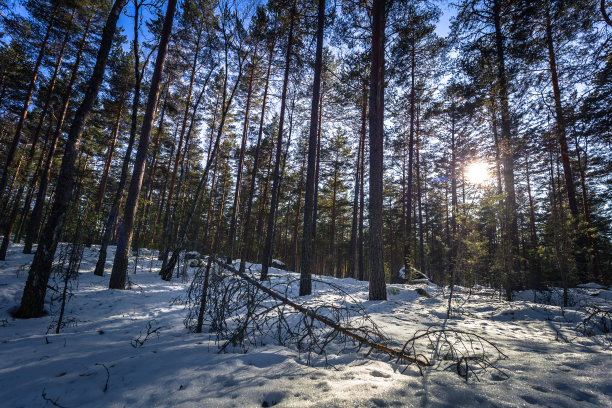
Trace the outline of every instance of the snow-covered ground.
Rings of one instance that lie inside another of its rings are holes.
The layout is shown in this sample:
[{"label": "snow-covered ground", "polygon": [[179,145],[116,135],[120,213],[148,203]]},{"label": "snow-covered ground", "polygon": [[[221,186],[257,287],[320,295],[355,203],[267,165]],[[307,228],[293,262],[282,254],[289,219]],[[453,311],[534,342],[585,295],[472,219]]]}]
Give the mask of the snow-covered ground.
[{"label": "snow-covered ground", "polygon": [[[58,301],[53,302],[50,315],[37,319],[14,320],[9,313],[19,302],[32,256],[22,255],[20,244],[10,247],[6,262],[0,262],[0,407],[200,407],[259,407],[276,405],[290,407],[428,407],[513,407],[530,405],[552,407],[612,407],[612,355],[610,334],[603,334],[593,327],[578,331],[579,324],[587,315],[583,307],[586,301],[610,308],[612,290],[588,287],[571,292],[578,305],[565,309],[533,303],[533,293],[522,293],[514,303],[505,302],[490,291],[458,288],[451,319],[446,319],[447,297],[434,285],[389,285],[389,300],[385,302],[367,302],[368,284],[349,279],[320,278],[340,287],[363,305],[372,318],[388,336],[400,345],[417,331],[437,326],[480,334],[509,357],[494,364],[500,371],[492,369],[466,381],[453,370],[445,370],[444,362],[423,370],[423,376],[417,368],[401,366],[375,355],[365,356],[366,350],[345,355],[328,355],[329,366],[317,361],[311,365],[294,349],[276,345],[250,347],[248,353],[230,352],[219,354],[213,335],[191,333],[183,325],[187,310],[177,299],[184,298],[188,284],[179,281],[165,282],[158,277],[159,265],[150,251],[140,256],[136,274],[130,264],[131,290],[121,291],[107,289],[113,251],[109,255],[106,277],[93,276],[98,248],[85,249],[80,276],[67,306],[66,319],[69,324],[57,334],[49,329],[57,319]],[[331,299],[334,295],[327,286],[315,283],[312,301]],[[287,272],[271,269],[272,280],[286,278]],[[422,288],[432,295],[430,299],[416,294],[416,288]],[[158,328],[140,347],[136,343]]]}]

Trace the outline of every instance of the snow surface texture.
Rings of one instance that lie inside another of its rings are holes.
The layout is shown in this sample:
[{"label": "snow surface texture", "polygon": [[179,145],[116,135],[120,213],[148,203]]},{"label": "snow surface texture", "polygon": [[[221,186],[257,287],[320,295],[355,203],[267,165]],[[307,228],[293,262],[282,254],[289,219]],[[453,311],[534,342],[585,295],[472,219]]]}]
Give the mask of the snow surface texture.
[{"label": "snow surface texture", "polygon": [[[135,274],[133,258],[130,264],[131,291],[108,290],[108,281],[114,247],[110,250],[104,278],[93,275],[98,248],[85,249],[80,276],[66,310],[67,326],[58,334],[49,329],[57,319],[58,301],[47,305],[51,314],[38,319],[14,320],[9,313],[19,302],[32,256],[21,254],[22,245],[12,245],[5,262],[0,263],[0,407],[40,407],[56,405],[66,407],[255,407],[269,406],[312,407],[509,407],[526,406],[569,407],[612,407],[612,388],[610,336],[591,329],[587,335],[577,327],[587,314],[579,304],[593,298],[601,305],[610,307],[610,289],[587,287],[571,292],[578,305],[565,309],[533,303],[533,292],[520,293],[517,301],[508,304],[492,291],[457,288],[452,317],[446,320],[447,299],[436,285],[389,285],[389,300],[385,302],[367,302],[368,284],[351,279],[320,278],[339,285],[352,296],[361,301],[375,322],[392,338],[401,344],[417,331],[434,325],[479,333],[501,349],[509,358],[496,363],[510,378],[491,370],[480,377],[480,381],[466,381],[450,370],[427,368],[422,377],[416,368],[410,367],[402,374],[403,367],[388,361],[364,356],[364,352],[326,357],[333,366],[323,364],[307,365],[294,349],[273,345],[251,347],[248,353],[218,353],[213,334],[191,334],[182,323],[187,311],[176,299],[184,296],[188,284],[176,279],[171,282],[163,282],[158,275],[160,265],[151,251],[141,252]],[[313,298],[331,296],[315,283]],[[427,290],[434,298],[420,297],[415,290],[420,287]],[[271,269],[273,278],[287,272]],[[48,301],[55,294],[49,290]]]}]

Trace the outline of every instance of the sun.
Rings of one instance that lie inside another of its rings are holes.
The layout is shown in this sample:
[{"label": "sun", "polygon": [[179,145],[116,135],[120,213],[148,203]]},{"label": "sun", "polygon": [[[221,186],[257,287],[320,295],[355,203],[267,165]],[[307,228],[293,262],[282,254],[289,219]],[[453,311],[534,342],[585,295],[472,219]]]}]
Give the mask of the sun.
[{"label": "sun", "polygon": [[468,182],[475,185],[481,185],[487,182],[491,177],[488,168],[488,163],[484,161],[472,161],[467,167],[465,172],[465,176]]}]

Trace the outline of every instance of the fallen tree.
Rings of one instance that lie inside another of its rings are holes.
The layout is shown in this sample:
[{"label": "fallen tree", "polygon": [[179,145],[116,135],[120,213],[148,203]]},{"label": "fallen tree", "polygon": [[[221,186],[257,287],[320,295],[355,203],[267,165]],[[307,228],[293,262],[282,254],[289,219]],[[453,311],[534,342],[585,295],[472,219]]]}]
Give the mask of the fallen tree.
[{"label": "fallen tree", "polygon": [[423,369],[429,367],[454,368],[459,375],[467,379],[470,374],[475,374],[492,368],[501,372],[494,366],[497,361],[506,357],[500,350],[485,339],[475,334],[456,330],[431,328],[417,333],[403,344],[390,340],[370,317],[362,305],[337,285],[314,279],[313,283],[329,286],[332,290],[323,303],[320,297],[309,297],[299,303],[290,298],[291,292],[299,286],[299,278],[290,274],[276,275],[274,280],[262,282],[252,276],[250,271],[243,273],[221,260],[212,257],[208,260],[214,264],[214,268],[201,268],[197,270],[187,296],[188,314],[185,325],[198,332],[198,323],[206,313],[210,331],[216,333],[220,353],[231,347],[241,347],[243,352],[247,352],[249,346],[272,342],[282,345],[295,347],[298,351],[307,353],[309,363],[312,353],[325,356],[326,362],[328,349],[332,344],[336,345],[335,352],[342,353],[358,351],[365,348],[370,350],[365,354],[379,353],[406,367],[414,365],[423,373]]}]

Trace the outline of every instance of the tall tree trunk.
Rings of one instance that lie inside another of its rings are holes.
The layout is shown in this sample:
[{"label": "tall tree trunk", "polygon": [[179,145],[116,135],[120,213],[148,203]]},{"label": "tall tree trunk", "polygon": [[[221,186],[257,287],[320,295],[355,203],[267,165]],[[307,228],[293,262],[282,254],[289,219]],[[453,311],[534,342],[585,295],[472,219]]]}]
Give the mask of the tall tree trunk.
[{"label": "tall tree trunk", "polygon": [[22,183],[14,199],[13,208],[12,208],[8,217],[4,231],[4,234],[2,242],[0,246],[0,261],[4,261],[6,259],[6,255],[8,248],[12,232],[18,212],[21,200],[25,187],[25,183]]},{"label": "tall tree trunk", "polygon": [[163,133],[165,116],[166,109],[168,106],[167,101],[169,90],[169,84],[166,84],[166,90],[164,98],[164,102],[162,106],[160,118],[158,124],[157,135],[154,143],[155,145],[152,160],[148,174],[147,187],[147,192],[146,197],[148,201],[151,200],[153,192],[153,180],[154,180],[158,164],[160,150],[161,144],[161,137]]},{"label": "tall tree trunk", "polygon": [[305,194],[303,235],[302,248],[302,254],[300,266],[300,296],[310,295],[312,291],[311,277],[313,272],[313,242],[314,238],[313,231],[313,213],[315,202],[315,175],[317,144],[317,140],[319,125],[318,117],[321,88],[322,56],[324,33],[324,24],[325,0],[319,0],[318,5],[318,14],[317,37],[313,85],[313,91],[311,101],[311,107],[308,152]]},{"label": "tall tree trunk", "polygon": [[109,173],[117,139],[121,122],[125,100],[125,90],[121,95],[117,117],[114,126],[111,141],[107,153],[104,167],[101,179],[97,198],[94,210],[95,214],[99,212],[104,198]]},{"label": "tall tree trunk", "polygon": [[498,130],[498,120],[497,113],[495,96],[493,87],[491,87],[489,94],[490,109],[491,117],[491,128],[493,136],[495,159],[496,170],[497,188],[497,193],[501,196],[503,192],[502,183],[502,174],[501,157],[500,144]]},{"label": "tall tree trunk", "polygon": [[556,125],[556,134],[560,150],[568,202],[576,230],[576,243],[578,247],[574,254],[575,256],[579,276],[582,281],[586,281],[588,277],[587,264],[584,252],[586,244],[585,234],[580,226],[580,214],[576,197],[576,193],[573,174],[570,161],[568,144],[567,142],[565,121],[561,98],[553,36],[553,29],[550,14],[550,0],[546,0],[545,7],[546,40],[549,63],[549,69],[553,91],[553,95],[555,107]]},{"label": "tall tree trunk", "polygon": [[163,71],[171,32],[173,23],[177,0],[169,0],[163,25],[156,60],[155,67],[151,81],[137,152],[136,158],[125,207],[122,231],[123,235],[118,243],[109,285],[110,289],[125,289],[127,274],[128,261],[133,233],[134,221],[137,209],[139,196],[143,178],[150,137],[155,113],[157,109]]},{"label": "tall tree trunk", "polygon": [[[330,230],[330,243],[331,265],[330,276],[334,276],[338,278],[342,277],[338,275],[339,270],[335,269],[335,261],[337,257],[336,244],[335,237],[336,239],[336,208],[337,190],[338,174],[337,163],[335,166],[333,177],[332,205],[331,211]],[[336,157],[336,161],[339,159]]]},{"label": "tall tree trunk", "polygon": [[[158,223],[161,221],[163,212],[165,207],[166,192],[168,184],[168,178],[171,173],[171,170],[174,157],[174,151],[176,146],[176,142],[180,125],[180,122],[177,122],[173,135],[172,141],[171,148],[166,166],[166,177],[164,177],[164,183],[160,193],[160,203],[158,207],[157,212],[156,222]],[[216,108],[213,118],[213,123],[216,117]]]},{"label": "tall tree trunk", "polygon": [[[412,212],[413,208],[412,204],[413,192],[413,171],[414,149],[415,119],[415,110],[416,96],[415,83],[416,53],[414,41],[413,40],[411,51],[411,81],[410,104],[410,124],[408,150],[408,169],[407,192],[405,205],[406,209],[406,221],[405,230],[406,232],[404,244],[404,259],[405,277],[408,278],[414,263],[411,252],[411,244],[413,240],[412,221]],[[398,275],[394,276],[397,282],[400,279]]]},{"label": "tall tree trunk", "polygon": [[531,191],[530,174],[530,169],[528,155],[525,160],[526,172],[527,189],[529,206],[530,228],[530,237],[532,242],[532,246],[535,248],[537,247],[538,243],[535,220],[535,210],[534,203]]},{"label": "tall tree trunk", "polygon": [[[210,158],[215,139],[216,124],[221,95],[217,95],[212,119],[210,126],[210,132],[207,150],[207,163]],[[200,224],[203,224],[204,234],[203,242],[207,242],[208,226],[210,215],[212,194],[209,194],[209,203],[206,211],[204,213],[204,194],[202,194],[202,214],[206,214],[205,223],[199,223],[196,232],[196,236],[200,235],[199,231],[201,227]],[[214,190],[217,162],[218,160],[215,159],[211,184],[209,191]],[[204,182],[204,189],[208,184],[208,173]]]},{"label": "tall tree trunk", "polygon": [[425,271],[424,250],[424,230],[423,225],[422,202],[421,174],[420,157],[420,104],[417,113],[416,136],[416,179],[417,195],[418,215],[419,237],[419,267],[421,271]]},{"label": "tall tree trunk", "polygon": [[[190,140],[195,124],[197,116],[197,112],[205,92],[208,82],[213,71],[213,69],[211,69],[203,85],[194,107],[189,127],[186,138]],[[153,161],[148,176],[149,179],[147,183],[147,194],[145,194],[147,200],[143,209],[143,217],[147,211],[148,202],[151,198],[153,173],[155,168],[156,161],[159,148],[159,139],[161,128],[160,128],[156,142],[156,146]],[[138,247],[140,242],[139,237],[142,227],[142,221],[136,231],[135,246]],[[198,191],[196,195],[196,204],[198,201],[198,197],[202,194]],[[189,216],[191,217],[193,212],[195,211],[195,206]],[[162,108],[162,116],[164,111]],[[206,181],[204,181],[204,185],[206,185]]]},{"label": "tall tree trunk", "polygon": [[[569,299],[569,270],[568,265],[563,256],[566,252],[567,248],[564,244],[568,241],[567,236],[565,216],[565,211],[561,202],[560,192],[557,192],[557,187],[561,185],[559,164],[558,160],[553,159],[553,147],[549,152],[550,174],[552,218],[553,230],[556,238],[554,241],[553,247],[557,265],[557,269],[560,273],[560,282],[563,288],[563,306],[567,308]],[[558,155],[559,152],[555,149],[555,155]],[[557,167],[555,175],[555,163]]]},{"label": "tall tree trunk", "polygon": [[50,80],[46,97],[36,130],[32,136],[29,156],[29,160],[31,160],[35,153],[36,148],[44,122],[50,106],[51,98],[53,95],[57,79],[67,44],[70,38],[71,29],[73,20],[76,13],[76,8],[74,8],[70,18],[69,24],[66,31],[55,66],[54,71]]},{"label": "tall tree trunk", "polygon": [[185,111],[183,116],[175,161],[171,175],[169,187],[163,226],[163,239],[162,243],[163,249],[163,269],[167,261],[167,254],[170,247],[171,236],[170,217],[170,213],[176,179],[183,146],[183,142],[186,132],[189,115],[191,108],[191,101],[197,66],[198,58],[200,50],[200,44],[202,33],[202,28],[200,28],[195,46],[195,52],[192,65],[189,85],[185,107]]},{"label": "tall tree trunk", "polygon": [[583,165],[577,138],[575,140],[578,168],[580,180],[582,200],[583,202],[583,213],[587,228],[586,237],[591,253],[592,258],[591,261],[593,277],[601,283],[602,278],[599,267],[599,258],[597,245],[592,233],[588,231],[593,231],[593,226],[591,221],[590,206],[588,200],[588,195],[586,181],[586,173],[585,169],[587,165],[586,148],[585,149],[584,165]]},{"label": "tall tree trunk", "polygon": [[534,269],[531,275],[531,289],[540,289],[542,282],[541,269],[539,261],[538,262],[536,251],[538,247],[538,242],[535,218],[535,208],[531,190],[530,169],[528,156],[527,154],[525,161],[526,178],[529,209],[529,223],[531,244],[533,253],[531,255],[534,264],[533,269]]},{"label": "tall tree trunk", "polygon": [[[164,96],[164,101],[161,108],[161,113],[154,143],[154,149],[150,165],[148,166],[147,179],[145,182],[146,189],[146,193],[144,194],[145,200],[143,211],[142,210],[143,216],[138,223],[138,227],[136,228],[135,247],[140,247],[141,240],[140,239],[140,235],[145,224],[144,216],[146,213],[146,219],[149,220],[148,212],[153,192],[153,182],[157,168],[161,141],[161,136],[163,132],[164,119],[167,106],[167,99],[169,87],[169,84],[167,84]],[[163,84],[161,93],[163,91]],[[146,224],[149,225],[149,221]]]},{"label": "tall tree trunk", "polygon": [[[14,173],[10,183],[9,184],[7,194],[7,202],[2,204],[6,204],[8,206],[11,195],[12,197],[13,190],[20,172],[21,166],[24,165],[24,156],[25,155],[21,154],[17,163],[16,169]],[[0,212],[4,212],[5,207],[0,207]]]},{"label": "tall tree trunk", "polygon": [[[270,157],[263,157],[267,164],[263,178],[260,184],[263,183],[263,191],[260,186],[260,192],[257,203],[258,207],[257,216],[257,222],[255,231],[256,237],[256,246],[257,250],[253,257],[259,260],[262,250],[262,239],[266,239],[263,233],[263,227],[267,220],[267,214],[269,191],[273,160],[272,159],[272,152],[270,152]],[[250,252],[249,254],[249,260],[250,258]]]},{"label": "tall tree trunk", "polygon": [[[296,94],[294,92],[292,100],[290,113],[289,118],[289,127],[287,140],[285,144],[286,146],[281,161],[282,165],[279,178],[279,197],[280,195],[280,191],[282,191],[282,182],[284,178],[287,161],[288,156],[289,158],[289,149],[291,145],[291,140],[293,132],[293,122],[295,110]],[[282,248],[281,248],[283,240],[282,238],[282,234],[278,234],[277,248],[279,248],[279,253],[282,253]],[[289,208],[288,205],[286,210],[285,225],[285,234],[287,233]],[[276,228],[279,211],[278,208],[279,199],[277,202],[277,207],[275,211],[276,216],[275,221],[275,232]]]},{"label": "tall tree trunk", "polygon": [[510,113],[508,83],[505,67],[505,60],[504,41],[501,24],[501,0],[494,0],[492,7],[495,30],[495,44],[497,59],[497,71],[501,116],[501,139],[500,148],[502,155],[505,193],[505,239],[506,275],[506,300],[512,300],[512,287],[514,280],[518,275],[520,267],[519,248],[519,242],[514,175],[514,147],[511,132],[511,117]]},{"label": "tall tree trunk", "polygon": [[40,182],[34,207],[31,214],[24,246],[23,253],[30,254],[32,250],[33,243],[38,239],[43,213],[44,203],[50,178],[50,174],[56,147],[67,114],[72,92],[78,76],[78,71],[91,25],[92,17],[90,17],[87,22],[72,69],[70,80],[63,98],[63,102],[60,113],[57,120],[56,129],[50,143],[43,171],[40,177]]},{"label": "tall tree trunk", "polygon": [[356,164],[355,165],[355,179],[353,205],[351,229],[350,242],[348,261],[348,276],[354,278],[358,277],[358,230],[359,206],[360,188],[360,167],[361,159],[362,143],[365,143],[365,136],[367,129],[367,98],[364,91],[362,96],[361,111],[361,130],[358,143]]},{"label": "tall tree trunk", "polygon": [[82,132],[93,107],[103,80],[106,65],[112,44],[118,18],[127,0],[116,0],[112,7],[104,28],[94,68],[83,101],[77,110],[66,142],[55,194],[55,200],[48,220],[46,224],[30,269],[19,309],[15,316],[22,318],[28,318],[41,316],[43,312],[46,289],[56,249],[64,224],[68,208],[72,198],[72,189],[74,184],[75,168],[75,162],[78,156]]},{"label": "tall tree trunk", "polygon": [[203,241],[205,245],[208,241],[208,235],[210,231],[209,225],[211,225],[212,221],[213,213],[214,195],[217,189],[218,183],[217,173],[219,160],[217,155],[214,159],[214,164],[208,198],[208,203],[206,213],[206,219],[204,225],[204,232]]},{"label": "tall tree trunk", "polygon": [[[225,196],[225,184],[224,184],[219,211],[215,233],[212,240],[211,250],[207,262],[205,272],[205,281],[203,285],[198,316],[195,331],[197,333],[201,333],[204,319],[204,314],[206,307],[209,277],[213,259],[217,257],[218,245],[220,240],[221,224],[224,204]],[[208,159],[215,159],[212,157]]]},{"label": "tall tree trunk", "polygon": [[[31,146],[29,151],[28,162],[31,163],[35,153],[40,134],[50,106],[50,102],[53,95],[58,74],[70,36],[73,20],[76,13],[76,8],[74,8],[70,18],[69,24],[57,58],[54,71],[49,83],[47,94],[37,127],[31,139]],[[16,234],[16,242],[20,241],[24,223],[32,201],[36,184],[37,184],[41,166],[44,159],[44,151],[48,141],[49,132],[51,128],[50,124],[45,139],[45,145],[42,150],[30,183],[30,187],[26,198],[18,230]]]},{"label": "tall tree trunk", "polygon": [[457,184],[456,163],[457,159],[456,151],[457,147],[456,132],[456,122],[457,114],[455,105],[453,101],[450,114],[451,116],[451,154],[450,169],[451,195],[450,218],[450,238],[449,242],[450,248],[449,257],[450,279],[450,284],[449,307],[447,313],[447,318],[450,313],[450,306],[453,296],[454,286],[457,276],[458,249],[457,222],[456,220],[458,207],[457,190]]},{"label": "tall tree trunk", "polygon": [[295,221],[293,229],[292,244],[292,249],[293,253],[292,260],[291,270],[296,271],[300,271],[299,267],[302,267],[298,263],[299,249],[298,244],[299,224],[301,212],[301,204],[304,182],[304,171],[306,167],[307,153],[303,158],[300,169],[300,175],[298,183],[297,203],[295,217]]},{"label": "tall tree trunk", "polygon": [[[160,274],[163,280],[169,281],[172,275],[172,271],[178,260],[178,257],[184,246],[189,228],[202,190],[206,182],[210,168],[217,157],[227,115],[230,109],[237,89],[242,79],[242,63],[240,62],[239,70],[237,78],[228,98],[226,97],[227,89],[227,79],[224,84],[223,106],[221,114],[220,122],[214,146],[210,154],[199,183],[186,220],[182,228],[182,232],[169,260],[166,265],[163,265]],[[222,204],[224,201],[226,186],[224,179]],[[219,210],[222,215],[223,209],[223,204]]]},{"label": "tall tree trunk", "polygon": [[262,281],[267,279],[268,268],[272,258],[272,246],[274,238],[274,232],[276,210],[280,186],[280,166],[282,150],[283,130],[285,117],[287,93],[289,77],[293,40],[294,23],[296,14],[297,0],[294,1],[292,8],[290,12],[291,16],[285,61],[284,75],[281,102],[279,124],[279,128],[277,136],[275,162],[273,176],[272,193],[270,211],[267,222],[266,238],[263,252],[261,260],[262,269],[260,278]]},{"label": "tall tree trunk", "polygon": [[130,134],[126,151],[124,157],[119,181],[107,220],[104,227],[104,232],[94,274],[103,277],[107,254],[107,249],[110,242],[112,231],[119,213],[119,207],[122,199],[129,175],[129,165],[136,136],[138,123],[138,110],[139,110],[142,75],[145,67],[140,67],[139,34],[139,11],[142,4],[134,0],[134,10],[135,8],[133,33],[134,37],[133,43],[134,65],[134,71],[135,81],[131,115]]},{"label": "tall tree trunk", "polygon": [[316,273],[319,266],[317,263],[317,231],[319,195],[320,164],[321,154],[320,156],[322,136],[322,115],[323,109],[324,89],[322,89],[320,97],[318,117],[317,143],[316,152],[316,160],[314,182],[314,190],[312,218],[312,261],[314,264],[313,269],[313,273]]},{"label": "tall tree trunk", "polygon": [[28,193],[27,193],[20,219],[19,227],[16,233],[15,243],[19,243],[25,228],[26,220],[36,189],[45,158],[45,152],[47,149],[51,135],[53,121],[50,118],[48,127],[44,138],[44,142],[31,179],[29,183]]},{"label": "tall tree trunk", "polygon": [[[359,215],[358,238],[357,244],[358,260],[358,271],[357,276],[360,281],[364,280],[365,271],[364,250],[364,220],[365,198],[364,186],[365,168],[365,159],[366,125],[365,118],[362,118],[361,150],[361,162],[359,167],[360,175],[360,186],[359,188],[360,192]],[[367,81],[364,81],[364,99],[363,104],[367,107],[368,100],[367,95]]]},{"label": "tall tree trunk", "polygon": [[383,149],[384,127],[384,81],[385,61],[384,57],[385,45],[385,0],[373,0],[372,19],[372,46],[369,108],[370,150],[370,191],[369,208],[370,230],[370,263],[369,300],[386,300],[386,289],[383,256],[383,216],[382,212],[383,206]]},{"label": "tall tree trunk", "polygon": [[260,116],[260,120],[258,133],[258,137],[255,149],[253,161],[253,168],[251,174],[251,181],[244,219],[244,240],[241,254],[240,271],[245,272],[246,260],[250,253],[252,237],[250,225],[251,225],[252,202],[254,197],[261,145],[265,116],[269,82],[274,53],[274,44],[271,44],[269,51],[269,56],[263,95],[262,102],[262,108]]},{"label": "tall tree trunk", "polygon": [[20,115],[12,141],[7,152],[7,156],[0,181],[0,200],[2,199],[8,179],[8,175],[10,168],[15,156],[16,150],[18,146],[27,114],[42,61],[45,54],[49,38],[52,31],[59,8],[60,2],[58,1],[55,5],[50,17],[43,41],[34,66],[34,70],[30,79],[23,107],[20,113]]},{"label": "tall tree trunk", "polygon": [[247,139],[251,99],[257,54],[257,50],[255,49],[252,59],[252,65],[248,83],[244,122],[242,136],[241,145],[237,167],[236,183],[233,201],[229,235],[228,237],[229,249],[226,262],[231,265],[234,250],[234,240],[236,233],[236,228],[240,199],[240,195],[245,154]]}]

